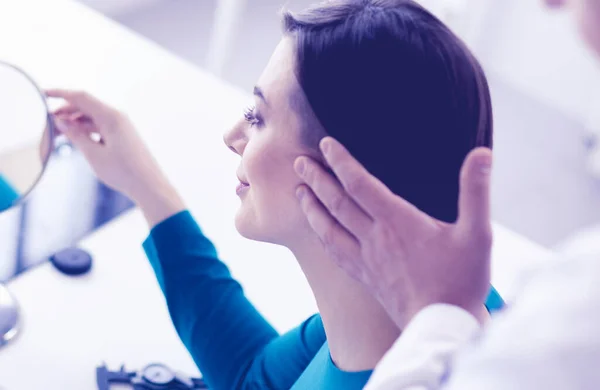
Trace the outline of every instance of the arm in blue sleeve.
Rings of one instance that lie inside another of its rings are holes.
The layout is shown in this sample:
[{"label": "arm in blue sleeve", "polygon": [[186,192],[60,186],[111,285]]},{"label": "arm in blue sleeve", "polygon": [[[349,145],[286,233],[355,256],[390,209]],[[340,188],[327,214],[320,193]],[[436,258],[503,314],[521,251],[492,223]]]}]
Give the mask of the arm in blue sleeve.
[{"label": "arm in blue sleeve", "polygon": [[144,243],[144,247],[165,296],[171,317],[181,339],[191,354],[211,389],[249,389],[258,384],[273,384],[264,388],[290,388],[279,384],[292,382],[299,376],[323,343],[325,338],[320,318],[313,317],[300,327],[280,337],[246,298],[239,283],[232,278],[228,269],[218,258],[214,246],[204,235],[188,211],[177,214],[154,227],[148,240]]},{"label": "arm in blue sleeve", "polygon": [[153,228],[149,239],[143,244],[165,296],[171,317],[180,337],[194,359],[205,379],[212,389],[233,389],[254,357],[272,340],[278,336],[276,332],[263,318],[245,297],[241,287],[231,276],[229,270],[218,258],[214,246],[203,234],[189,212],[182,212],[170,218]]}]

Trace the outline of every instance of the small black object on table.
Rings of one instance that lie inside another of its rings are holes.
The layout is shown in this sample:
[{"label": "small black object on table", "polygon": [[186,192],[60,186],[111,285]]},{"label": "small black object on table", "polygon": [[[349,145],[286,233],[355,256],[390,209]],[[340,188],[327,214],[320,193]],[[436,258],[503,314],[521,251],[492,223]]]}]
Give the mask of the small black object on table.
[{"label": "small black object on table", "polygon": [[74,276],[82,275],[90,271],[92,264],[92,256],[87,252],[81,249],[72,247],[63,250],[53,255],[50,259],[51,263],[61,272],[67,275]]}]

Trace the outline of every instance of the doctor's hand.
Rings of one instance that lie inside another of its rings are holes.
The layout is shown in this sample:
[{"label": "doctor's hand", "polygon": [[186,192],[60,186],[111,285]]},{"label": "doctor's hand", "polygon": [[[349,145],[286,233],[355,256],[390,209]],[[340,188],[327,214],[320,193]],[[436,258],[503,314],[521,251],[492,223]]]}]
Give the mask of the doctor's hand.
[{"label": "doctor's hand", "polygon": [[404,328],[415,314],[431,304],[446,303],[461,307],[483,322],[485,313],[484,304],[490,285],[490,258],[492,239],[489,200],[490,173],[492,156],[490,149],[480,148],[472,151],[466,159],[461,172],[459,217],[456,223],[450,224],[432,218],[389,190],[385,185],[373,176],[337,141],[327,136],[320,145],[327,162],[338,179],[329,174],[319,163],[307,157],[297,158],[295,165],[296,171],[306,184],[299,187],[297,193],[304,211],[313,229],[334,261],[352,277],[360,282],[376,297],[399,327]]},{"label": "doctor's hand", "polygon": [[184,209],[183,203],[163,173],[126,115],[84,92],[60,90],[47,90],[46,95],[51,98],[65,99],[66,105],[53,113],[57,129],[68,138],[83,154],[100,180],[110,187],[128,196],[142,209],[151,226]]}]

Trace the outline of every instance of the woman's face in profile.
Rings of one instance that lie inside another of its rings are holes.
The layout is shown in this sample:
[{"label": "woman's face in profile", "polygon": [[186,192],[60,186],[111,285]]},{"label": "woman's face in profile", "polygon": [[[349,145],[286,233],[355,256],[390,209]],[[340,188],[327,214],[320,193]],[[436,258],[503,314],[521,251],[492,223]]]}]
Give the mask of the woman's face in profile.
[{"label": "woman's face in profile", "polygon": [[243,118],[223,137],[228,147],[242,158],[236,173],[241,184],[236,191],[242,203],[236,217],[236,227],[240,233],[247,238],[289,246],[292,242],[302,236],[303,231],[310,232],[308,224],[301,210],[295,195],[295,191],[300,181],[293,168],[294,160],[301,155],[315,156],[314,149],[307,147],[302,141],[303,117],[291,106],[292,99],[297,98],[301,89],[294,72],[295,51],[293,41],[289,38],[284,38],[278,46],[256,85],[252,104],[246,111]]}]

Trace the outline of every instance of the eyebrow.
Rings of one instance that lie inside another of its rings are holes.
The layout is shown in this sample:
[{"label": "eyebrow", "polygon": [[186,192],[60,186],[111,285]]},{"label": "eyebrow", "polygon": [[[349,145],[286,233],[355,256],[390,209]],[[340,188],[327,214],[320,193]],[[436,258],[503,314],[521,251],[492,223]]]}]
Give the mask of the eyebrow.
[{"label": "eyebrow", "polygon": [[263,100],[264,103],[268,105],[267,101],[261,88],[257,86],[255,86],[253,90],[253,94],[259,98]]}]

